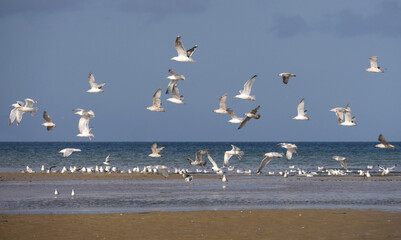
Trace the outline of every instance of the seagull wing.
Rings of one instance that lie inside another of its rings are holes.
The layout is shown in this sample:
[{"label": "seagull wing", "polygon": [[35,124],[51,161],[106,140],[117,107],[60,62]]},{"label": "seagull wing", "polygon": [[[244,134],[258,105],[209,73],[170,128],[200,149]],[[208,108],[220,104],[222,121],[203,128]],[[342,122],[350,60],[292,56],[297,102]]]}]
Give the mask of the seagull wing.
[{"label": "seagull wing", "polygon": [[225,103],[227,98],[227,94],[225,94],[221,96],[219,100],[219,108],[225,110],[226,110],[226,103]]},{"label": "seagull wing", "polygon": [[196,45],[190,49],[186,51],[186,54],[188,58],[192,56],[195,50],[198,46]]},{"label": "seagull wing", "polygon": [[157,153],[157,143],[156,142],[152,144],[151,149],[152,153]]},{"label": "seagull wing", "polygon": [[156,107],[160,108],[161,106],[161,99],[160,101],[161,93],[161,88],[159,88],[155,93],[153,96],[153,104],[151,104],[155,107]]},{"label": "seagull wing", "polygon": [[209,153],[210,152],[207,152],[207,156],[209,161],[210,161],[214,168],[218,168],[217,164],[216,163],[212,158]]},{"label": "seagull wing", "polygon": [[377,56],[373,56],[369,58],[370,64],[372,69],[373,68],[378,68],[377,61]]},{"label": "seagull wing", "polygon": [[[15,108],[11,110],[9,118],[9,126],[11,126],[14,121],[17,117],[18,112],[21,112],[16,108]],[[18,121],[17,122],[18,124]]]},{"label": "seagull wing", "polygon": [[286,75],[282,75],[282,80],[284,84],[288,84],[289,78],[290,77]]},{"label": "seagull wing", "polygon": [[229,108],[228,107],[227,112],[231,117],[232,118],[234,119],[237,118],[237,117],[233,111]]},{"label": "seagull wing", "polygon": [[89,117],[82,116],[79,121],[78,129],[79,133],[88,132],[89,132],[90,128],[89,130]]},{"label": "seagull wing", "polygon": [[345,169],[347,169],[347,166],[345,160],[339,160],[341,164],[341,166]]},{"label": "seagull wing", "polygon": [[175,84],[174,84],[172,89],[172,93],[173,97],[177,99],[181,99],[181,96],[179,94],[179,90],[177,85]]},{"label": "seagull wing", "polygon": [[178,56],[183,56],[187,57],[187,53],[181,41],[181,36],[178,36],[176,39],[175,43],[175,47],[178,54]]},{"label": "seagull wing", "polygon": [[178,73],[171,69],[167,70],[169,71],[169,73],[176,77],[180,77]]},{"label": "seagull wing", "polygon": [[340,125],[343,120],[344,116],[344,112],[342,112],[338,110],[335,112],[336,114],[337,119],[339,123]]},{"label": "seagull wing", "polygon": [[243,89],[241,90],[240,91],[241,94],[244,94],[249,95],[251,93],[251,89],[254,81],[257,76],[258,75],[255,75],[245,83]]},{"label": "seagull wing", "polygon": [[239,127],[237,128],[240,129],[251,119],[250,117],[246,117],[241,123]]},{"label": "seagull wing", "polygon": [[178,81],[179,80],[171,80],[168,85],[166,90],[166,94],[168,94],[171,90],[172,92],[172,90],[175,84],[176,85]]},{"label": "seagull wing", "polygon": [[383,145],[388,146],[389,144],[386,140],[382,134],[380,134],[378,138],[378,139]]},{"label": "seagull wing", "polygon": [[47,112],[45,111],[43,112],[43,116],[44,120],[48,123],[51,123],[52,121],[49,116]]},{"label": "seagull wing", "polygon": [[93,73],[90,72],[88,78],[89,83],[92,89],[93,88],[98,88],[98,86],[95,81],[95,79]]},{"label": "seagull wing", "polygon": [[25,101],[25,107],[31,108],[32,106],[33,108],[33,104],[38,102],[35,101],[35,100],[28,98],[26,98]]},{"label": "seagull wing", "polygon": [[299,116],[303,116],[305,115],[304,104],[304,98],[303,98],[298,105],[297,109],[298,115]]},{"label": "seagull wing", "polygon": [[261,161],[258,171],[257,169],[257,173],[260,173],[264,166],[268,164],[273,158],[274,157],[267,157],[267,156]]},{"label": "seagull wing", "polygon": [[224,157],[223,167],[226,167],[228,164],[228,162],[233,155],[227,152],[225,152]]}]

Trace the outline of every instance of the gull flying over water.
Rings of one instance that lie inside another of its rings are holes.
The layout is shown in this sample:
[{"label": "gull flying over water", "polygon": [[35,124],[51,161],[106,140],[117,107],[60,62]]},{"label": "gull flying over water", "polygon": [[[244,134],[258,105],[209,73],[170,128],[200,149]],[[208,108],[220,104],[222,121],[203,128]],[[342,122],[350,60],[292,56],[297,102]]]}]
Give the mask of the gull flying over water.
[{"label": "gull flying over water", "polygon": [[57,153],[63,153],[63,157],[68,157],[74,152],[79,152],[82,150],[80,149],[70,148],[66,148],[61,150]]},{"label": "gull flying over water", "polygon": [[254,81],[258,75],[255,75],[245,83],[243,89],[239,90],[240,94],[235,96],[234,98],[236,98],[248,100],[254,101],[255,99],[255,97],[254,96],[250,96],[251,91],[252,87]]},{"label": "gull flying over water", "polygon": [[260,107],[260,105],[258,106],[250,112],[249,113],[245,113],[245,117],[246,116],[244,120],[243,120],[238,128],[239,129],[241,129],[250,119],[255,118],[253,119],[258,119],[260,118],[260,114],[256,114]]},{"label": "gull flying over water", "polygon": [[380,141],[380,144],[375,145],[375,147],[382,148],[388,148],[395,149],[395,146],[388,143],[382,134],[380,134],[378,138],[378,141]]},{"label": "gull flying over water", "polygon": [[88,77],[89,83],[91,87],[92,88],[86,91],[90,93],[104,92],[105,91],[101,88],[105,85],[105,83],[99,84],[96,83],[95,80],[93,73],[90,72]]},{"label": "gull flying over water", "polygon": [[351,110],[349,106],[349,105],[348,103],[344,113],[344,122],[343,122],[339,125],[346,126],[355,126],[357,125],[355,121],[355,117],[351,117]]},{"label": "gull flying over water", "polygon": [[213,112],[221,114],[225,114],[229,113],[227,111],[226,102],[225,104],[227,97],[227,93],[226,93],[222,95],[219,100],[219,108],[214,110],[213,111]]},{"label": "gull flying over water", "polygon": [[47,131],[49,131],[53,129],[53,127],[57,126],[53,123],[48,114],[45,110],[43,113],[43,117],[45,121],[45,123],[40,124],[46,127],[47,127]]},{"label": "gull flying over water", "polygon": [[110,155],[109,153],[107,157],[106,157],[104,162],[103,163],[103,164],[108,165],[110,165]]},{"label": "gull flying over water", "polygon": [[236,116],[234,112],[229,108],[226,110],[229,115],[230,115],[232,119],[231,119],[227,122],[234,123],[242,123],[244,119],[245,118],[240,118]]},{"label": "gull flying over water", "polygon": [[195,160],[191,159],[192,158],[187,158],[187,159],[191,165],[196,166],[201,166],[203,169],[207,163],[206,161],[202,160],[202,155],[208,152],[208,151],[206,148],[205,150],[201,150],[197,152],[196,151],[196,156]]},{"label": "gull flying over water", "polygon": [[224,156],[223,168],[228,166],[228,162],[233,155],[237,156],[239,160],[241,160],[244,153],[244,152],[239,150],[241,149],[233,145],[231,145],[232,147],[233,148],[229,151],[225,151]]},{"label": "gull flying over water", "polygon": [[171,60],[174,60],[180,62],[194,62],[194,61],[191,57],[198,46],[196,45],[192,48],[188,50],[185,49],[182,42],[181,41],[181,37],[182,36],[178,35],[175,42],[175,46],[178,56],[171,58]]},{"label": "gull flying over water", "polygon": [[298,105],[297,110],[298,115],[293,118],[295,120],[309,120],[309,117],[307,116],[306,115],[307,110],[304,110],[304,98],[303,98]]},{"label": "gull flying over water", "polygon": [[148,109],[148,110],[156,112],[165,112],[165,109],[161,107],[162,104],[160,99],[161,95],[161,88],[160,88],[154,93],[153,98],[153,102],[152,106],[146,108]]},{"label": "gull flying over water", "polygon": [[287,143],[279,143],[279,144],[282,148],[286,148],[287,149],[286,154],[286,158],[287,160],[291,160],[293,154],[297,154],[297,151],[296,153],[297,146],[295,144]]},{"label": "gull flying over water", "polygon": [[152,153],[147,156],[157,158],[162,157],[162,155],[160,155],[160,153],[165,147],[166,146],[162,146],[158,148],[157,145],[158,144],[156,142],[152,144],[151,149]]},{"label": "gull flying over water", "polygon": [[218,166],[211,156],[210,156],[209,152],[207,152],[207,156],[209,161],[210,161],[212,165],[212,169],[215,173],[219,174],[223,174],[223,170],[220,168]]},{"label": "gull flying over water", "polygon": [[168,70],[171,75],[165,78],[170,79],[170,81],[167,88],[166,93],[167,94],[171,91],[172,91],[173,86],[177,84],[178,82],[178,80],[183,80],[184,82],[185,78],[183,75],[180,75],[171,69]]},{"label": "gull flying over water", "polygon": [[265,165],[266,165],[274,158],[281,158],[284,156],[280,153],[274,152],[268,152],[270,153],[265,153],[264,156],[265,156],[262,160],[260,164],[258,171],[257,169],[257,174],[260,175],[261,173],[261,171]]},{"label": "gull flying over water", "polygon": [[[334,108],[329,111],[335,112],[336,113],[336,117],[340,125],[341,125],[342,122],[344,118],[344,114],[346,110],[346,108],[338,107]],[[347,105],[348,107],[348,104]]]},{"label": "gull flying over water", "polygon": [[347,158],[340,156],[333,156],[332,159],[333,159],[340,162],[342,167],[347,170],[347,166],[345,160],[346,162]]},{"label": "gull flying over water", "polygon": [[384,71],[380,69],[380,68],[377,64],[377,58],[379,57],[375,56],[373,56],[369,58],[370,64],[370,68],[365,69],[365,71],[379,73],[383,73]]},{"label": "gull flying over water", "polygon": [[173,94],[172,98],[168,98],[167,101],[169,101],[173,103],[180,104],[184,104],[184,102],[182,101],[184,97],[181,95],[180,97],[178,86],[176,85],[174,85],[172,89],[172,96]]},{"label": "gull flying over water", "polygon": [[95,116],[93,111],[91,110],[87,111],[83,109],[79,109],[79,108],[72,111],[77,111],[73,114],[77,114],[81,116],[81,117],[79,121],[78,129],[79,133],[75,136],[82,137],[88,137],[91,141],[94,136],[90,131],[92,128],[93,127],[89,127],[89,120]]},{"label": "gull flying over water", "polygon": [[289,78],[292,77],[296,77],[296,75],[289,73],[281,73],[277,75],[282,77],[282,80],[284,84],[288,84]]},{"label": "gull flying over water", "polygon": [[10,106],[15,107],[11,110],[9,118],[9,126],[11,126],[14,121],[15,119],[16,121],[17,126],[19,125],[22,119],[22,115],[23,113],[20,109],[22,106],[23,108],[24,103],[20,101],[16,101],[18,102],[13,104]]}]

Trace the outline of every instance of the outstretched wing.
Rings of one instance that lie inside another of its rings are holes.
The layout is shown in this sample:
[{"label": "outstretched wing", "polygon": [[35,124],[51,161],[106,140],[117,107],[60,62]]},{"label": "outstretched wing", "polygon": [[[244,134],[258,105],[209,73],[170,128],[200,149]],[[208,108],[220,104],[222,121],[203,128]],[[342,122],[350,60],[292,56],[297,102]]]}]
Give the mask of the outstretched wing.
[{"label": "outstretched wing", "polygon": [[257,76],[258,75],[255,75],[245,83],[243,89],[241,90],[240,91],[241,94],[244,94],[249,95],[251,91],[252,86],[254,81]]},{"label": "outstretched wing", "polygon": [[237,128],[240,129],[251,119],[250,117],[246,117],[241,123],[239,127]]},{"label": "outstretched wing", "polygon": [[372,69],[373,68],[378,68],[377,61],[377,56],[373,56],[369,58],[370,64]]},{"label": "outstretched wing", "polygon": [[389,144],[383,136],[381,133],[378,138],[378,139],[383,145],[388,146]]},{"label": "outstretched wing", "polygon": [[257,173],[260,173],[264,166],[268,164],[273,158],[274,157],[267,157],[267,156],[261,161],[258,171],[257,169]]},{"label": "outstretched wing", "polygon": [[225,103],[227,98],[227,94],[225,94],[221,96],[219,100],[219,108],[222,109],[226,110],[226,103]]},{"label": "outstretched wing", "polygon": [[177,36],[175,43],[175,47],[178,54],[178,56],[183,56],[187,57],[187,53],[181,41],[181,36]]},{"label": "outstretched wing", "polygon": [[45,110],[43,113],[43,117],[46,122],[51,123],[52,122],[47,112]]},{"label": "outstretched wing", "polygon": [[298,105],[297,109],[298,115],[299,116],[303,116],[305,115],[304,106],[304,98],[303,98]]},{"label": "outstretched wing", "polygon": [[160,108],[161,106],[161,99],[160,101],[161,94],[161,88],[159,88],[155,93],[153,96],[153,106],[158,107]]}]

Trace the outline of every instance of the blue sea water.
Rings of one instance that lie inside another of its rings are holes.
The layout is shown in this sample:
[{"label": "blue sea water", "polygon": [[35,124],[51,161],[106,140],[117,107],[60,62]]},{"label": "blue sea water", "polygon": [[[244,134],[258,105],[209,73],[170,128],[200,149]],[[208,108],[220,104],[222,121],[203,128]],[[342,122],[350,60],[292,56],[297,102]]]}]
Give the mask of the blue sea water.
[{"label": "blue sea water", "polygon": [[[276,176],[259,176],[255,174],[265,152],[286,152],[274,142],[172,142],[158,143],[167,147],[162,151],[163,158],[149,158],[151,142],[72,142],[68,143],[56,142],[48,143],[44,142],[30,143],[0,143],[0,172],[17,172],[24,169],[28,165],[36,171],[40,170],[41,165],[58,167],[74,165],[87,167],[101,165],[107,155],[110,154],[111,165],[125,171],[130,168],[161,164],[173,168],[187,168],[195,172],[196,167],[191,166],[186,159],[195,157],[195,152],[202,149],[207,149],[218,164],[222,164],[224,152],[231,149],[231,143],[239,147],[246,153],[240,162],[235,156],[229,162],[239,169],[252,170],[252,175],[229,176],[238,175],[235,171],[227,172],[229,181],[225,183],[216,178],[202,179],[195,176],[193,184],[187,184],[182,179],[160,180],[73,180],[64,181],[0,182],[0,213],[47,213],[128,212],[160,210],[164,211],[218,209],[311,208],[366,208],[401,211],[401,180],[386,181],[380,180],[378,166],[390,167],[396,165],[395,171],[390,174],[396,177],[400,172],[400,143],[391,143],[397,147],[395,150],[374,148],[374,142],[294,142],[298,147],[298,155],[294,155],[292,160],[288,161],[284,158],[272,160],[265,168],[263,172],[274,171]],[[340,169],[341,165],[331,158],[334,154],[346,157],[348,168],[355,171],[351,174],[357,176],[356,169],[366,170],[368,165],[373,165],[372,178],[359,180],[314,180],[315,178],[298,177],[295,173],[287,179],[277,175],[278,171],[288,170],[290,165],[309,171],[316,171],[318,165],[327,168]],[[69,157],[64,158],[56,152],[67,147],[79,148],[83,151],[74,153]],[[54,192],[55,187],[60,191],[60,195],[55,199]],[[71,188],[75,188],[76,196],[71,198]],[[207,168],[211,167],[209,162]]]}]

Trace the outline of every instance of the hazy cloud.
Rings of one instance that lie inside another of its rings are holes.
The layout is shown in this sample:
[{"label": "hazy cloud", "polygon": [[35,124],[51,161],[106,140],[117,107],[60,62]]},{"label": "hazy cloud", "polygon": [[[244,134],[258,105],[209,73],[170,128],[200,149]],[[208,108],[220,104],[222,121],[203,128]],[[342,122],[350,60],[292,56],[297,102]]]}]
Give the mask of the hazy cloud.
[{"label": "hazy cloud", "polygon": [[286,17],[288,16],[279,16],[281,17],[276,16],[275,18],[274,16],[274,24],[270,30],[278,36],[283,38],[296,36],[297,35],[308,32],[310,28],[307,23],[302,17],[298,16]]}]

